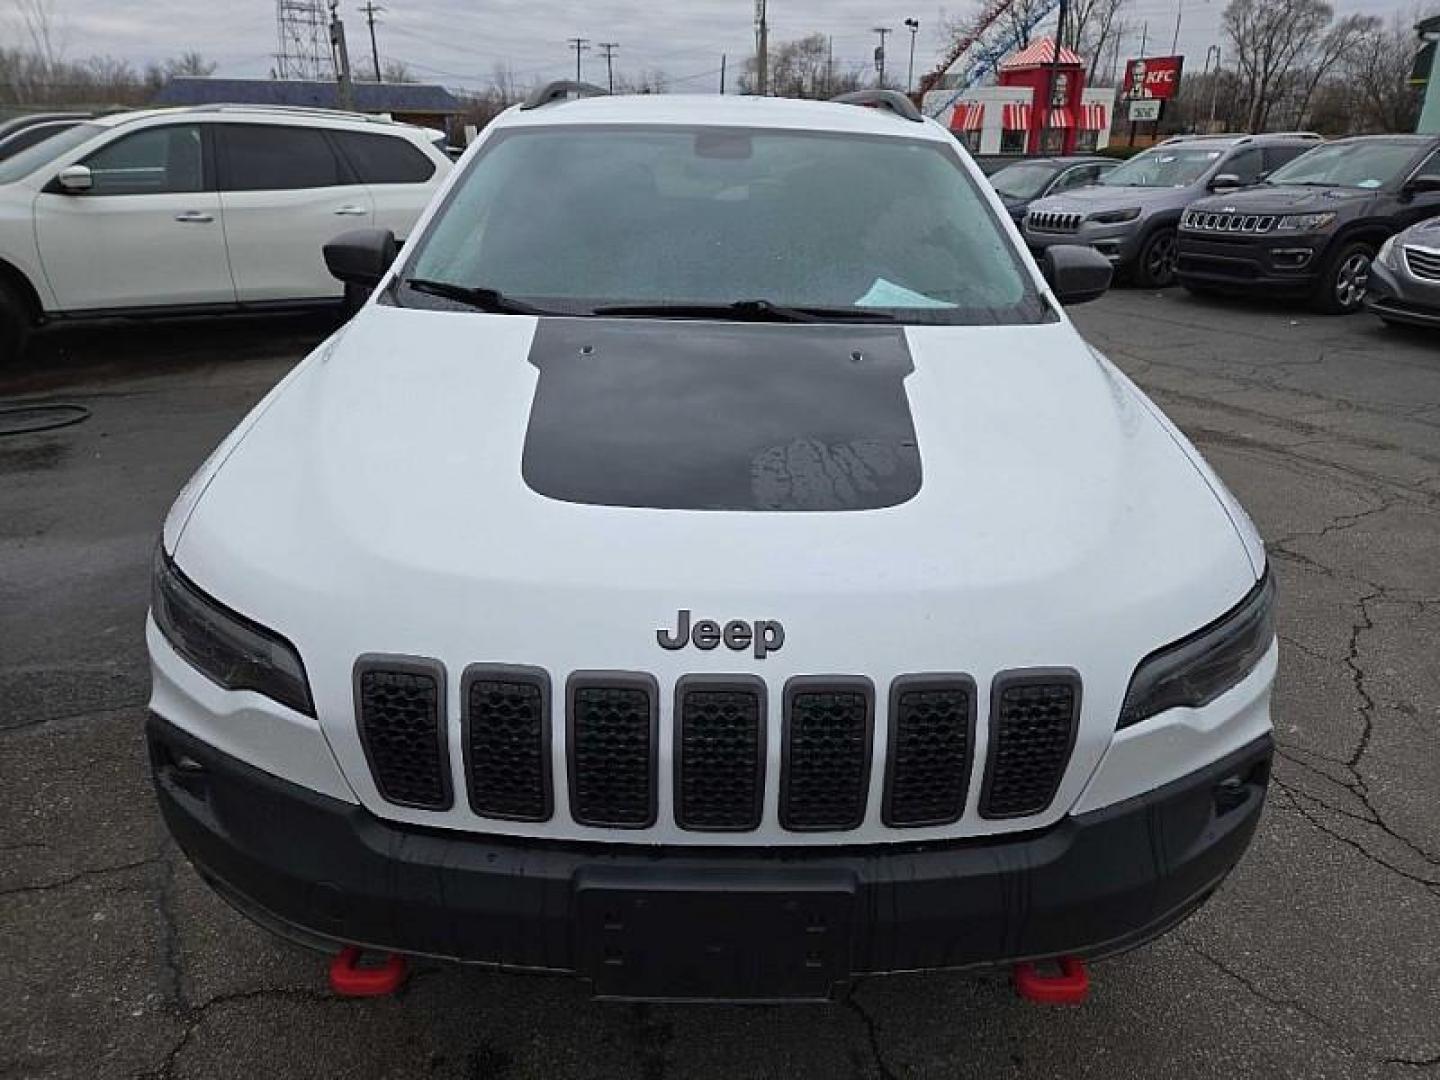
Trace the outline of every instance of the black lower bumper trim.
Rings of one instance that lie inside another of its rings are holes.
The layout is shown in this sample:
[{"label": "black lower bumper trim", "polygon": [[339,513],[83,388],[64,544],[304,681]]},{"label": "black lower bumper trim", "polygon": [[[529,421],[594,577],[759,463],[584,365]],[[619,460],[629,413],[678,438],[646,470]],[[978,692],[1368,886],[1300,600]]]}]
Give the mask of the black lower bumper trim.
[{"label": "black lower bumper trim", "polygon": [[527,841],[416,828],[382,821],[360,807],[316,794],[243,764],[152,715],[147,729],[157,794],[168,827],[195,866],[226,898],[265,927],[311,944],[345,943],[508,968],[576,973],[591,980],[598,994],[623,998],[757,1000],[828,997],[855,976],[897,971],[975,967],[1070,954],[1094,958],[1129,948],[1163,932],[1194,910],[1225,877],[1251,841],[1263,805],[1273,747],[1268,736],[1196,773],[1136,799],[1062,821],[1046,831],[988,840],[829,849],[699,849]]}]

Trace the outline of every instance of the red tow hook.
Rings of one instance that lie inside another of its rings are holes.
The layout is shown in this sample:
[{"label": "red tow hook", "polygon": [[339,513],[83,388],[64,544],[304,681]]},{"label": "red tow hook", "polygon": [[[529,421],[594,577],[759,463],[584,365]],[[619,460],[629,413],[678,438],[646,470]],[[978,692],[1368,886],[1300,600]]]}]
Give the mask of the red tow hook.
[{"label": "red tow hook", "polygon": [[330,985],[334,993],[343,997],[373,997],[393,994],[403,983],[409,970],[405,956],[393,953],[385,954],[383,963],[373,966],[360,964],[363,953],[358,946],[346,946],[332,960],[329,970]]},{"label": "red tow hook", "polygon": [[1022,999],[1036,1004],[1057,1005],[1080,1005],[1088,997],[1089,985],[1088,973],[1084,961],[1076,957],[1062,957],[1057,960],[1060,970],[1059,974],[1043,974],[1033,962],[1016,963],[1013,972],[1013,979],[1016,992]]}]

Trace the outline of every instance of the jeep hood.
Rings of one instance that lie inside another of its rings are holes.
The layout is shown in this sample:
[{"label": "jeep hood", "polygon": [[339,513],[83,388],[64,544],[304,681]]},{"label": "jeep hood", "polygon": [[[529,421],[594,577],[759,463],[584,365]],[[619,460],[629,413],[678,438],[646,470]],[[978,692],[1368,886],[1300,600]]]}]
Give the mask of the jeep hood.
[{"label": "jeep hood", "polygon": [[1125,187],[1097,184],[1038,200],[1031,204],[1030,211],[1079,212],[1086,214],[1137,207],[1146,210],[1156,208],[1178,208],[1187,201],[1186,189],[1171,187]]},{"label": "jeep hood", "polygon": [[1379,189],[1331,188],[1279,184],[1263,185],[1226,194],[1211,196],[1191,204],[1191,209],[1213,211],[1232,209],[1248,213],[1283,214],[1298,214],[1339,210],[1374,197]]},{"label": "jeep hood", "polygon": [[[376,801],[352,727],[351,666],[364,653],[438,658],[454,678],[475,661],[543,666],[559,686],[574,669],[650,671],[664,688],[684,673],[747,671],[774,687],[796,674],[863,673],[880,686],[903,672],[967,671],[983,688],[1001,670],[1029,666],[1071,666],[1085,678],[1084,716],[1073,767],[1049,817],[1063,814],[1106,749],[1133,665],[1152,650],[1217,618],[1252,588],[1258,569],[1207,472],[1126,378],[1090,350],[1066,321],[1026,326],[910,327],[565,320],[400,309],[371,304],[271,397],[167,529],[167,543],[184,573],[227,606],[285,634],[304,656],[323,729],[363,802]],[[785,647],[762,661],[726,649],[662,651],[655,637],[683,608],[700,618],[783,621]],[[703,372],[738,362],[733,378]]]}]

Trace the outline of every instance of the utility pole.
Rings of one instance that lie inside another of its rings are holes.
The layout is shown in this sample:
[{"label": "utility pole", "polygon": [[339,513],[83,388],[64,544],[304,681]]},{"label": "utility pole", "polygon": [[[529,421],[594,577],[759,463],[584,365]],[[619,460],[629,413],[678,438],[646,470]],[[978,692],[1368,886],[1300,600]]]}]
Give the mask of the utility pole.
[{"label": "utility pole", "polygon": [[833,35],[828,37],[826,72],[826,94],[827,98],[834,95],[834,54]]},{"label": "utility pole", "polygon": [[1175,28],[1172,43],[1171,55],[1175,55],[1178,49],[1178,39],[1181,27],[1181,22],[1183,14],[1183,0],[1177,0],[1177,11]]},{"label": "utility pole", "polygon": [[613,59],[614,53],[619,47],[618,43],[608,42],[610,43],[599,43],[598,47],[603,51],[605,57],[607,68],[607,82],[608,90],[612,95],[614,92],[613,65]]},{"label": "utility pole", "polygon": [[[1067,9],[1067,0],[1060,0],[1057,27],[1053,42],[1051,67],[1047,87],[1047,99],[1044,104],[1045,112],[1042,127],[1042,144],[1039,148],[1041,153],[1053,152],[1043,144],[1045,137],[1052,129],[1051,119],[1055,106],[1056,91],[1059,83],[1059,71],[1061,59],[1061,41],[1066,27]],[[1062,128],[1062,143],[1064,137]]]},{"label": "utility pole", "polygon": [[756,83],[758,96],[768,96],[769,90],[768,67],[768,37],[767,0],[756,0]]},{"label": "utility pole", "polygon": [[575,52],[576,62],[576,76],[575,81],[578,83],[583,81],[582,72],[582,53],[589,50],[590,46],[589,40],[582,37],[569,39],[569,47]]},{"label": "utility pole", "polygon": [[1215,59],[1213,72],[1210,76],[1212,80],[1212,97],[1210,110],[1208,131],[1214,131],[1216,118],[1221,67],[1221,49],[1219,45],[1212,45],[1207,49],[1206,60],[1206,72],[1210,73],[1210,57],[1213,51]]},{"label": "utility pole", "polygon": [[880,42],[875,51],[875,65],[878,72],[878,85],[883,88],[885,84],[886,53],[885,44],[886,36],[893,32],[891,28],[885,27],[876,27],[872,30],[879,36]]},{"label": "utility pole", "polygon": [[383,81],[380,63],[378,56],[378,50],[375,27],[376,23],[376,15],[385,9],[374,4],[372,0],[367,0],[366,4],[361,8],[367,18],[372,49],[372,57],[376,83]]},{"label": "utility pole", "polygon": [[722,61],[720,71],[720,87],[719,91],[722,96],[726,94],[726,74],[728,54],[722,54]]},{"label": "utility pole", "polygon": [[330,0],[330,35],[337,78],[337,98],[340,109],[353,112],[354,106],[353,84],[343,22],[338,15],[338,0]]},{"label": "utility pole", "polygon": [[914,64],[916,45],[916,39],[920,25],[919,21],[913,18],[905,18],[904,23],[910,32],[909,64],[907,78],[907,93],[914,93]]}]

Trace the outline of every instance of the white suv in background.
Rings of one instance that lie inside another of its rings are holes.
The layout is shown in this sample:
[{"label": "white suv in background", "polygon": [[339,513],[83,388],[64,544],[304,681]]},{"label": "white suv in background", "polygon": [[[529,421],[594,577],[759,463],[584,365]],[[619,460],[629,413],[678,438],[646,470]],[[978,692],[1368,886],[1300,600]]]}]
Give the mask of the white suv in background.
[{"label": "white suv in background", "polygon": [[42,320],[100,315],[184,313],[275,305],[304,305],[340,299],[343,289],[327,271],[320,249],[334,235],[369,224],[404,237],[452,166],[421,128],[351,114],[313,110],[214,106],[117,114],[80,124],[0,164],[0,360],[17,357],[25,331]]}]

